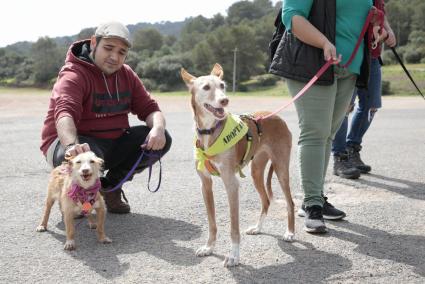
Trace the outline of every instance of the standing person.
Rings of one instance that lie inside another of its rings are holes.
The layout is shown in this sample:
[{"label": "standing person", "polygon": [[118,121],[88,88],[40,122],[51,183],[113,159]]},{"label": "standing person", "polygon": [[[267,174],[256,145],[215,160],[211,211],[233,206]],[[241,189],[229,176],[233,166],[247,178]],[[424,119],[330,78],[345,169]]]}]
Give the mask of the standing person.
[{"label": "standing person", "polygon": [[285,77],[290,94],[294,97],[329,59],[334,63],[301,98],[295,102],[299,122],[300,134],[298,142],[299,148],[298,154],[300,166],[301,185],[304,193],[304,200],[299,214],[306,217],[304,221],[304,229],[311,233],[322,233],[328,231],[323,219],[342,219],[347,215],[329,203],[323,193],[325,177],[331,151],[331,142],[343,119],[351,99],[355,85],[366,85],[368,76],[368,61],[364,54],[365,48],[362,42],[351,64],[346,68],[342,68],[338,63],[345,64],[349,59],[359,37],[369,11],[372,6],[372,0],[361,0],[357,1],[345,0],[308,0],[304,1],[292,0],[283,0],[282,18],[286,30],[274,56],[270,69],[271,73]]},{"label": "standing person", "polygon": [[[332,145],[332,151],[334,163],[333,168],[333,173],[338,176],[349,179],[355,179],[359,178],[361,173],[367,173],[371,171],[371,166],[364,163],[360,158],[360,154],[363,137],[369,128],[377,111],[381,106],[381,61],[380,57],[381,51],[381,42],[371,52],[370,78],[368,88],[356,88],[353,97],[353,104],[356,97],[358,98],[358,104],[353,115],[347,137],[348,121],[348,111],[341,126],[336,135]],[[396,46],[396,39],[394,33],[386,19],[384,20],[384,33],[388,33],[384,41],[387,46],[392,47]]]},{"label": "standing person", "polygon": [[[130,67],[124,63],[131,45],[129,30],[119,22],[110,22],[101,25],[97,28],[94,35],[88,40],[79,41],[72,44],[66,56],[65,64],[60,71],[52,92],[48,111],[41,134],[42,141],[40,149],[46,157],[48,164],[55,167],[61,164],[64,159],[65,155],[75,155],[90,150],[94,152],[105,161],[104,168],[108,172],[101,180],[102,188],[111,189],[121,182],[133,166],[141,154],[142,148],[148,150],[160,150],[162,156],[168,151],[171,145],[171,138],[165,129],[165,119],[157,103],[149,94],[135,72]],[[112,213],[130,213],[130,208],[121,187],[114,191],[104,193],[107,210]],[[129,126],[129,116],[130,112],[147,125]],[[148,165],[147,159],[143,159],[137,168],[135,172],[141,172]],[[121,195],[126,201],[122,202]]]}]

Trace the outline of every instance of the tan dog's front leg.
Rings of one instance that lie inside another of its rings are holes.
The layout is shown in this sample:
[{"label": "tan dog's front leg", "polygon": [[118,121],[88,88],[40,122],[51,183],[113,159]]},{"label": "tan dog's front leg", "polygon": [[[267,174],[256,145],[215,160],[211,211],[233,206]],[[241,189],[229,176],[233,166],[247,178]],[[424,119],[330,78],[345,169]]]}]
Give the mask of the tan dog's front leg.
[{"label": "tan dog's front leg", "polygon": [[196,251],[196,256],[207,256],[212,254],[214,249],[216,240],[217,230],[215,215],[215,211],[214,198],[212,188],[212,180],[210,176],[206,176],[201,173],[199,173],[201,180],[201,184],[203,197],[207,212],[208,218],[209,230],[209,234],[207,243]]},{"label": "tan dog's front leg", "polygon": [[64,247],[65,250],[74,250],[76,246],[75,245],[74,234],[75,230],[74,225],[74,212],[72,211],[72,207],[64,206],[63,205],[63,210],[64,210],[63,214],[65,226],[66,234],[66,241]]},{"label": "tan dog's front leg", "polygon": [[[97,208],[95,208],[97,217],[97,231],[98,241],[105,244],[110,243],[112,243],[112,240],[106,236],[104,231],[105,215],[105,208],[104,206],[100,206]],[[100,200],[100,202],[103,202],[103,200]]]},{"label": "tan dog's front leg", "polygon": [[37,232],[43,232],[47,230],[47,226],[49,217],[50,215],[51,209],[55,201],[49,194],[46,200],[43,218],[40,224],[36,229]]},{"label": "tan dog's front leg", "polygon": [[239,264],[240,252],[240,240],[239,217],[239,183],[237,179],[234,175],[221,175],[227,192],[230,213],[231,229],[231,236],[232,246],[230,254],[226,257],[223,263],[225,267],[235,266]]}]

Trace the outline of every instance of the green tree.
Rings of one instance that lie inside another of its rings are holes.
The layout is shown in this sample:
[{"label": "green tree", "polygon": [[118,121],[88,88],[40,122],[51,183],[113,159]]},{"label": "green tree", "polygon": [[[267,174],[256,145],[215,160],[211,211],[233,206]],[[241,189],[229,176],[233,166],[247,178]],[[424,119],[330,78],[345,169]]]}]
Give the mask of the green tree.
[{"label": "green tree", "polygon": [[423,2],[418,5],[415,6],[414,11],[412,18],[412,26],[413,30],[424,31],[425,31],[425,2],[424,4]]},{"label": "green tree", "polygon": [[63,62],[63,59],[56,44],[53,40],[48,37],[40,37],[37,42],[32,45],[31,50],[31,56],[34,62],[32,70],[33,71],[34,79],[35,84],[44,86],[48,84],[50,80],[56,77],[59,70]]},{"label": "green tree", "polygon": [[205,39],[206,35],[210,30],[210,21],[206,18],[202,16],[200,16],[193,18],[189,19],[189,20],[183,28],[180,37],[179,42],[180,50],[183,52],[190,50],[199,42]]},{"label": "green tree", "polygon": [[411,4],[407,3],[402,3],[402,1],[392,1],[385,5],[388,19],[391,26],[394,32],[398,42],[398,45],[405,45],[408,41],[408,37],[411,31],[411,17],[413,14]]},{"label": "green tree", "polygon": [[90,39],[93,34],[94,36],[95,30],[95,28],[84,28],[86,29],[82,29],[77,36],[77,40],[79,40]]},{"label": "green tree", "polygon": [[215,62],[216,63],[214,52],[211,47],[208,43],[207,41],[202,41],[196,45],[192,51],[192,56],[196,72],[200,74],[204,72],[207,72],[207,70],[211,69],[211,68]]},{"label": "green tree", "polygon": [[153,53],[154,52],[162,47],[164,41],[164,37],[163,36],[157,29],[153,28],[148,28],[144,29],[140,29],[135,32],[133,39],[133,45],[132,49],[137,52],[147,52],[147,54],[152,55]]}]

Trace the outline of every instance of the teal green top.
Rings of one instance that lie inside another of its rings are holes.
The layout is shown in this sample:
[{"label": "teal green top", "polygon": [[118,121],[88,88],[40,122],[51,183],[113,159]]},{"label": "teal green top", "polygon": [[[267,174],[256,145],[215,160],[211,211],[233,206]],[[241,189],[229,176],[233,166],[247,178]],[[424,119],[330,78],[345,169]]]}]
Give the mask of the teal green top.
[{"label": "teal green top", "polygon": [[[335,44],[337,55],[342,54],[342,60],[341,64],[345,64],[348,60],[353,51],[366,19],[369,11],[372,6],[372,0],[336,0],[336,40]],[[283,0],[282,20],[287,30],[290,32],[292,25],[292,17],[295,15],[304,16],[307,20],[314,0]],[[348,68],[352,73],[360,74],[360,69],[363,58],[364,43],[362,42],[354,59]]]}]

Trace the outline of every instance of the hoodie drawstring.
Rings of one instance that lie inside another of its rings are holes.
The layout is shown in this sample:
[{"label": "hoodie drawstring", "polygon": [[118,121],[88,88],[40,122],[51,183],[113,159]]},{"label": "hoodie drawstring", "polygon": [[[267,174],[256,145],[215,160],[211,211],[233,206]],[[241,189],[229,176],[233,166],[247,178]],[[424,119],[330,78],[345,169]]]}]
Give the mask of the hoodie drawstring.
[{"label": "hoodie drawstring", "polygon": [[[102,74],[106,88],[109,95],[112,100],[112,95],[109,89],[107,81],[104,73],[102,71]],[[116,92],[118,101],[120,100],[120,96],[118,90],[118,83],[117,74],[115,74],[115,80]]]}]

